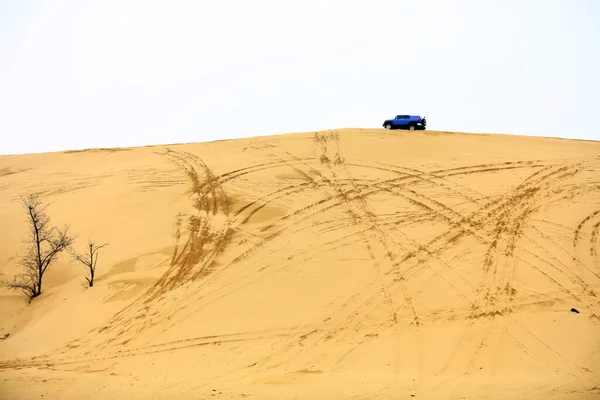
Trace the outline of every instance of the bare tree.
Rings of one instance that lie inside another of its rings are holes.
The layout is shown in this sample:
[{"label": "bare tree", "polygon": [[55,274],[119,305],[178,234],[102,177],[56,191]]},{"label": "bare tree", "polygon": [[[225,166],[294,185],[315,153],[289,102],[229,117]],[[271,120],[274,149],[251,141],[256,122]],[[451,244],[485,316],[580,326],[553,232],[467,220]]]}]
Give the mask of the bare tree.
[{"label": "bare tree", "polygon": [[53,261],[55,261],[57,255],[71,246],[73,240],[68,231],[68,225],[61,230],[51,225],[50,220],[46,212],[48,205],[44,205],[37,195],[32,194],[22,200],[24,206],[27,211],[27,221],[30,229],[29,238],[25,241],[27,249],[24,255],[20,257],[19,263],[24,270],[23,273],[15,276],[13,282],[8,283],[7,286],[12,289],[18,289],[22,291],[31,298],[39,296],[42,292],[42,282],[43,276]]},{"label": "bare tree", "polygon": [[72,251],[72,255],[75,260],[80,262],[86,266],[89,271],[89,277],[85,277],[89,285],[89,287],[93,287],[94,279],[98,256],[98,250],[108,245],[108,242],[98,246],[92,241],[88,241],[88,254],[84,255],[73,252]]}]

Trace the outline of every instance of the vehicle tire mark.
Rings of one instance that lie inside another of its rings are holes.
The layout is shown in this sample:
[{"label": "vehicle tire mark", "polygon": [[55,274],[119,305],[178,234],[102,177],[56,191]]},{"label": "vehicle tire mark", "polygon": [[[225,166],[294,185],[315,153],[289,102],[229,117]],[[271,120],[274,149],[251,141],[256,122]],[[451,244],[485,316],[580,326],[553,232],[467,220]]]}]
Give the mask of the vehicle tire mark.
[{"label": "vehicle tire mark", "polygon": [[597,210],[585,217],[578,225],[575,231],[575,233],[573,239],[573,246],[576,248],[580,239],[582,230],[585,224],[600,214],[600,210]]},{"label": "vehicle tire mark", "polygon": [[[553,186],[565,179],[574,175],[579,171],[578,165],[572,166],[560,166],[543,175],[535,172],[535,179],[526,179],[511,192],[505,196],[505,200],[500,208],[504,210],[498,216],[495,221],[495,227],[493,239],[486,253],[484,268],[484,274],[478,296],[473,308],[473,316],[475,317],[480,314],[486,315],[493,311],[489,311],[497,308],[496,301],[501,301],[500,309],[505,311],[510,309],[510,303],[514,301],[516,292],[512,284],[515,272],[515,262],[511,260],[516,247],[517,240],[522,234],[525,222],[537,204],[550,196]],[[500,274],[498,284],[495,280]],[[482,306],[487,311],[481,311]]]},{"label": "vehicle tire mark", "polygon": [[[376,164],[383,165],[392,168],[391,171],[399,173],[408,173],[418,177],[423,177],[423,180],[443,189],[448,191],[450,193],[463,197],[470,202],[481,205],[479,198],[484,197],[481,193],[465,185],[447,180],[445,177],[437,174],[413,168],[399,166],[385,163],[378,162]],[[460,192],[457,188],[463,189],[466,192]],[[472,192],[467,196],[466,191]]]},{"label": "vehicle tire mark", "polygon": [[[566,278],[575,284],[580,286],[587,294],[594,298],[597,297],[594,291],[589,284],[576,273],[574,272],[572,268],[559,259],[532,237],[526,238],[541,249],[548,255],[550,259],[554,260],[554,263],[544,259],[540,254],[536,254],[529,250],[526,251],[538,258],[543,263],[550,266],[558,272],[564,274]],[[600,277],[600,276],[595,273],[596,277]],[[596,300],[599,304],[600,304],[600,300]],[[562,266],[559,269],[558,265]]]},{"label": "vehicle tire mark", "polygon": [[[575,264],[584,269],[597,278],[600,279],[600,273],[596,272],[589,268],[586,264],[582,262],[566,249],[550,236],[545,233],[541,230],[535,226],[532,228],[546,241],[550,242],[553,246],[561,251],[575,262]],[[573,275],[578,279],[584,281],[578,274],[572,271]],[[572,229],[568,232],[572,234]],[[563,262],[560,263],[567,267]],[[555,256],[554,258],[558,260]],[[548,251],[547,249],[544,250]]]},{"label": "vehicle tire mark", "polygon": [[[189,194],[194,196],[193,207],[199,214],[190,216],[187,241],[178,255],[174,252],[171,265],[158,281],[133,301],[111,317],[104,327],[93,329],[81,338],[80,343],[84,343],[85,337],[89,337],[87,342],[90,346],[95,335],[102,333],[103,339],[94,345],[98,348],[105,348],[112,344],[119,346],[116,340],[131,332],[141,332],[169,317],[160,312],[160,303],[167,293],[207,272],[216,259],[224,250],[233,232],[228,225],[229,209],[227,196],[210,170],[203,162],[193,155],[168,150],[164,155],[178,166],[188,177],[191,184]],[[226,223],[216,231],[210,225],[210,218],[218,213],[223,213]],[[150,315],[151,306],[155,311]]]},{"label": "vehicle tire mark", "polygon": [[593,226],[592,232],[590,238],[590,255],[595,258],[599,257],[598,256],[597,247],[596,249],[597,245],[598,234],[600,230],[600,221]]}]

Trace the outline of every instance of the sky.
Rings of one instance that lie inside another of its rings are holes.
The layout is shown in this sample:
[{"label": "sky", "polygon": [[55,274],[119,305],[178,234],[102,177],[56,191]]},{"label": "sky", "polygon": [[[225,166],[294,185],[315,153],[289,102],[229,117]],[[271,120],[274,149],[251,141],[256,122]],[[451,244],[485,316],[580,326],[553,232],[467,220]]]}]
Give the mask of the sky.
[{"label": "sky", "polygon": [[600,140],[600,123],[594,123],[600,108],[600,0],[407,1],[292,0],[186,0],[85,0],[0,0],[0,154],[19,154],[99,147],[116,147],[195,142],[350,127],[380,128],[384,120],[399,114],[426,115],[430,130],[515,134]]}]

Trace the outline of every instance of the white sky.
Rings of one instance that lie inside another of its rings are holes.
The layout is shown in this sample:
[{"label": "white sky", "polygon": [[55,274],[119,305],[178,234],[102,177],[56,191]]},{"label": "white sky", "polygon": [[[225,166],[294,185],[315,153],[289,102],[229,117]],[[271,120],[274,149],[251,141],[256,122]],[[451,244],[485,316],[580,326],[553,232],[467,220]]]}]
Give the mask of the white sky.
[{"label": "white sky", "polygon": [[72,149],[205,141],[251,136],[347,127],[381,127],[383,120],[398,114],[427,115],[429,130],[506,133],[577,138],[600,139],[600,0],[461,1],[305,0],[212,0],[180,1],[54,0],[48,1],[0,0],[0,154],[26,153]]}]

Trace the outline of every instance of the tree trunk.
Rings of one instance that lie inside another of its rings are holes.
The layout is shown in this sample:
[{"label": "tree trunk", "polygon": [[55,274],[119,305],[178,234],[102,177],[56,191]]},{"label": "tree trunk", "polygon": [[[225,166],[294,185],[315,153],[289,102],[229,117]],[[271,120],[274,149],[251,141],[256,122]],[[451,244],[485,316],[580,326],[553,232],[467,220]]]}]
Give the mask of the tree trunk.
[{"label": "tree trunk", "polygon": [[40,243],[41,241],[39,233],[40,228],[31,208],[29,212],[31,218],[35,233],[35,238],[37,254],[38,279],[37,285],[36,285],[34,297],[41,294],[41,289],[43,272],[43,268],[41,256],[41,248]]}]

